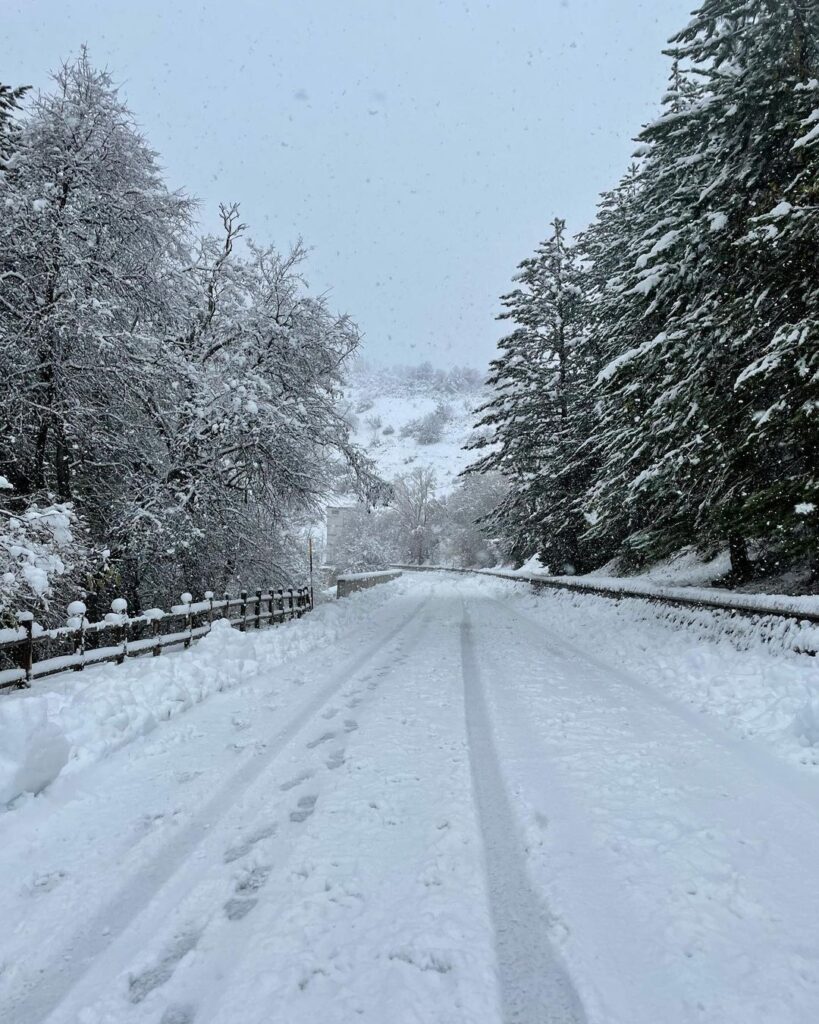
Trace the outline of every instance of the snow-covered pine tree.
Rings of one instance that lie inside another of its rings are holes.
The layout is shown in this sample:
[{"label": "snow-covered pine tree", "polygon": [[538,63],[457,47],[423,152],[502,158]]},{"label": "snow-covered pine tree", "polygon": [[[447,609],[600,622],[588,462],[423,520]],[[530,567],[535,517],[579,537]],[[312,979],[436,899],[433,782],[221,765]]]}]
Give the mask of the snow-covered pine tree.
[{"label": "snow-covered pine tree", "polygon": [[15,126],[13,118],[15,112],[19,107],[20,101],[27,91],[29,87],[11,87],[0,82],[0,174],[2,174],[5,167],[4,161],[9,157],[12,145]]},{"label": "snow-covered pine tree", "polygon": [[[624,473],[615,471],[622,454],[618,432],[613,432],[595,384],[602,367],[635,339],[630,330],[626,340],[617,331],[626,325],[620,319],[631,250],[643,229],[642,219],[646,211],[641,204],[639,165],[633,162],[621,182],[600,198],[596,219],[576,238],[576,254],[584,270],[584,332],[576,351],[577,374],[581,382],[574,411],[577,445],[570,462],[577,484],[577,510],[582,516],[586,527],[580,542],[594,551],[595,562],[599,564],[620,553],[623,540],[633,532],[641,510],[633,502],[622,500]],[[633,409],[634,422],[638,424],[642,397],[639,389],[631,389],[623,399]],[[607,504],[600,500],[600,494],[609,498]],[[643,330],[650,330],[650,324],[643,324]],[[601,506],[606,508],[605,516],[600,513]]]},{"label": "snow-covered pine tree", "polygon": [[510,491],[498,513],[499,521],[513,533],[513,549],[520,558],[538,552],[543,559],[561,570],[574,571],[583,559],[578,539],[582,526],[575,500],[583,492],[572,458],[579,444],[577,410],[585,383],[579,370],[578,354],[583,351],[583,274],[567,241],[565,221],[558,218],[552,223],[552,233],[519,268],[517,289],[502,298],[505,310],[500,319],[512,319],[517,328],[499,343],[502,354],[493,364],[489,381],[496,393],[482,409],[478,428],[491,427],[491,433],[480,437],[474,446],[488,451],[469,471],[474,472],[500,471],[510,482]]},{"label": "snow-covered pine tree", "polygon": [[[638,161],[611,200],[614,214],[603,231],[603,243],[592,256],[600,269],[593,272],[601,282],[594,302],[593,333],[605,363],[597,378],[598,413],[594,440],[599,464],[586,502],[591,536],[611,555],[615,549],[624,565],[633,566],[686,544],[694,533],[691,492],[682,479],[691,455],[684,414],[677,438],[677,425],[668,404],[679,379],[677,337],[666,328],[673,312],[688,301],[687,280],[691,268],[676,247],[696,192],[686,175],[688,153],[670,142],[666,148],[648,140],[651,126],[643,132],[636,155]],[[680,125],[694,101],[691,84],[686,84],[675,61],[659,124]]]},{"label": "snow-covered pine tree", "polygon": [[[624,501],[642,509],[643,521],[628,540],[657,555],[688,541],[729,540],[737,579],[748,574],[745,537],[773,541],[809,537],[809,527],[796,521],[815,495],[816,435],[806,420],[816,388],[815,286],[810,285],[811,252],[815,254],[815,218],[787,199],[793,189],[815,186],[815,165],[798,142],[811,122],[810,84],[816,72],[817,6],[777,2],[714,0],[703,5],[690,25],[673,41],[677,87],[667,98],[665,114],[641,134],[641,202],[653,221],[638,242],[613,323],[619,349],[602,373],[605,432],[612,457],[594,494],[604,515]],[[794,214],[792,231],[778,244],[779,224]]]},{"label": "snow-covered pine tree", "polygon": [[819,4],[784,0],[747,3],[710,1],[676,41],[680,54],[693,65],[732,70],[719,76],[713,89],[715,101],[701,123],[714,136],[721,172],[706,184],[707,200],[725,214],[732,246],[722,278],[731,284],[712,326],[713,343],[729,350],[731,403],[724,403],[714,394],[714,406],[724,412],[715,429],[730,449],[732,474],[718,500],[716,524],[732,534],[765,540],[768,560],[812,556],[815,576],[819,574],[819,249]]}]

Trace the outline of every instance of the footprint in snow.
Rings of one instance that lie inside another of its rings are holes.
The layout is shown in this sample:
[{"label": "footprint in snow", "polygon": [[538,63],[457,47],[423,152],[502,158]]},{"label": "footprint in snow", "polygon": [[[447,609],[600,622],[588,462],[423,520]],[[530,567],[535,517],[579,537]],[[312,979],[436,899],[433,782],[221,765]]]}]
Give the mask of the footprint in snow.
[{"label": "footprint in snow", "polygon": [[66,873],[60,870],[34,876],[25,888],[30,895],[35,896],[50,892],[60,884],[66,877]]},{"label": "footprint in snow", "polygon": [[235,921],[240,920],[246,916],[258,903],[258,899],[254,898],[247,898],[243,899],[235,898],[230,898],[224,905],[225,914],[228,920]]},{"label": "footprint in snow", "polygon": [[317,798],[315,795],[301,797],[298,803],[298,809],[290,812],[290,821],[298,823],[304,821],[313,814]]},{"label": "footprint in snow", "polygon": [[259,891],[264,886],[268,879],[271,871],[270,866],[257,866],[243,873],[240,877],[235,886],[235,892],[240,895]]},{"label": "footprint in snow", "polygon": [[312,777],[313,772],[304,772],[280,785],[280,791],[288,791],[308,780]]},{"label": "footprint in snow", "polygon": [[345,762],[344,750],[338,750],[331,754],[325,763],[327,768],[333,770],[342,766]]},{"label": "footprint in snow", "polygon": [[322,717],[326,720],[332,719],[334,717],[338,714],[338,708],[330,708],[322,713]]},{"label": "footprint in snow", "polygon": [[161,1018],[160,1024],[192,1024],[195,1017],[195,1012],[194,1007],[181,1005],[167,1007]]},{"label": "footprint in snow", "polygon": [[128,986],[128,995],[131,1002],[137,1004],[141,1002],[153,991],[169,981],[180,961],[195,948],[201,935],[201,931],[190,931],[178,936],[167,949],[161,960],[152,967],[145,970],[136,975],[130,975]]},{"label": "footprint in snow", "polygon": [[313,749],[322,744],[334,738],[336,734],[329,730],[317,738],[307,743],[306,745],[308,749]]},{"label": "footprint in snow", "polygon": [[234,921],[241,920],[257,905],[258,899],[254,894],[258,893],[267,882],[271,870],[269,866],[257,866],[242,873],[237,882],[234,890],[235,896],[226,902],[223,909],[228,920]]},{"label": "footprint in snow", "polygon": [[345,732],[349,733],[355,731],[359,728],[358,724],[355,720],[349,719],[344,719],[344,726]]},{"label": "footprint in snow", "polygon": [[277,826],[275,822],[261,828],[253,833],[246,839],[235,846],[228,849],[225,853],[223,858],[225,863],[230,863],[244,856],[259,842],[274,835],[277,830]]}]

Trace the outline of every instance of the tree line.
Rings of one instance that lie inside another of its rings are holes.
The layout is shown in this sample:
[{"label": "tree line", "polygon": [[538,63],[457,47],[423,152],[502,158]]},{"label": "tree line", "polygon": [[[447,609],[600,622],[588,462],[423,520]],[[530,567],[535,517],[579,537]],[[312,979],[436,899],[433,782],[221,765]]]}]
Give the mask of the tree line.
[{"label": "tree line", "polygon": [[342,474],[366,501],[376,497],[381,486],[369,462],[354,444],[338,403],[345,366],[360,345],[357,326],[308,290],[303,274],[305,251],[300,244],[285,252],[250,240],[236,204],[221,207],[221,232],[200,235],[193,200],[166,185],[156,159],[107,72],[95,69],[84,51],[56,73],[51,91],[27,98],[22,90],[0,85],[0,612],[47,601],[58,590],[124,593],[136,606],[187,590],[275,584],[301,572],[299,530]]},{"label": "tree line", "polygon": [[819,27],[819,4],[781,0],[706,0],[668,47],[672,70],[659,117],[641,130],[632,164],[618,185],[601,197],[595,221],[572,240],[562,219],[554,220],[547,238],[518,268],[514,289],[501,300],[510,327],[491,366],[492,396],[481,409],[479,426],[491,429],[474,443],[479,455],[470,472],[501,471],[511,487],[491,521],[521,561],[537,551],[554,572],[586,571],[616,557],[626,571],[692,544],[703,550],[730,549],[732,583],[794,564],[812,563],[813,582],[819,582]]}]

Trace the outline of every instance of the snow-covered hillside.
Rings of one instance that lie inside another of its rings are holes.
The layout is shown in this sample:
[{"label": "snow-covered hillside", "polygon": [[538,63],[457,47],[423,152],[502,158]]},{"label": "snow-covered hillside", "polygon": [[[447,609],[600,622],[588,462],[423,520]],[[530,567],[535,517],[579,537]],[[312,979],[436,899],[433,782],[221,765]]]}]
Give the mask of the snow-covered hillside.
[{"label": "snow-covered hillside", "polygon": [[436,370],[428,364],[411,367],[375,367],[361,363],[356,368],[345,393],[357,440],[375,461],[381,475],[388,481],[419,466],[430,467],[435,471],[439,494],[448,493],[456,483],[458,475],[474,458],[474,454],[462,448],[475,431],[475,410],[482,402],[483,387],[482,374],[473,369]]}]

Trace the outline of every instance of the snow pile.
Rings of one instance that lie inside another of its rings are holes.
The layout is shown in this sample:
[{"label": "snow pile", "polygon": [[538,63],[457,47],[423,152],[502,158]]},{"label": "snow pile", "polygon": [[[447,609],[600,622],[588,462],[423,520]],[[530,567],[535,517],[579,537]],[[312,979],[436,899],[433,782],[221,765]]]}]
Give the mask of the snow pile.
[{"label": "snow pile", "polygon": [[400,581],[391,582],[352,601],[325,603],[304,618],[272,628],[241,633],[223,620],[215,621],[212,632],[190,649],[167,653],[157,659],[142,656],[121,666],[107,665],[77,673],[66,673],[35,684],[34,689],[0,697],[0,807],[23,793],[38,793],[68,766],[72,770],[102,758],[126,744],[153,731],[158,724],[194,707],[216,692],[230,690],[261,677],[268,677],[280,663],[339,640],[354,626],[367,620],[375,608],[393,596]]},{"label": "snow pile", "polygon": [[0,700],[0,806],[7,803],[23,792],[38,793],[60,773],[68,761],[70,744],[59,724],[48,717],[48,703],[45,698],[39,697],[26,700]]}]

